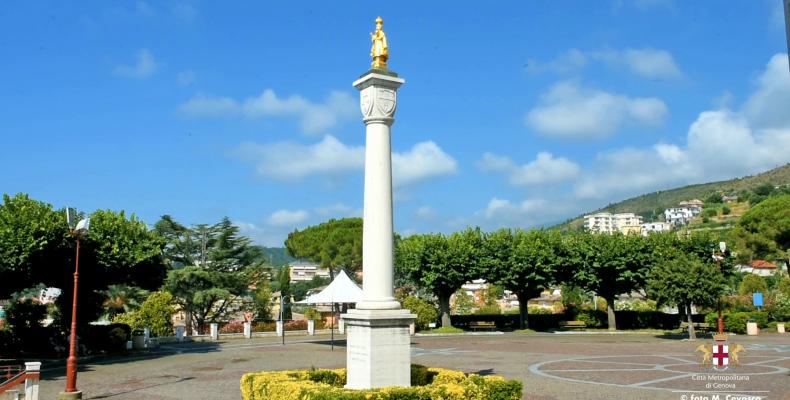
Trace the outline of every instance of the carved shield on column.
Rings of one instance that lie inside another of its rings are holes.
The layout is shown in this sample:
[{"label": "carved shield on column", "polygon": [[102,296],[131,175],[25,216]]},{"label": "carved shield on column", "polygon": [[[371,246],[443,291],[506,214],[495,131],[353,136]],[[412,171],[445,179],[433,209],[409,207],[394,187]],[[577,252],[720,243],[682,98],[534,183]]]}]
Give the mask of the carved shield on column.
[{"label": "carved shield on column", "polygon": [[378,111],[386,116],[390,116],[394,113],[396,104],[396,94],[395,90],[379,88],[377,92],[376,104]]},{"label": "carved shield on column", "polygon": [[361,101],[360,103],[361,107],[361,111],[364,116],[370,116],[372,109],[373,101],[371,94],[371,89],[367,89],[362,91],[361,96]]}]

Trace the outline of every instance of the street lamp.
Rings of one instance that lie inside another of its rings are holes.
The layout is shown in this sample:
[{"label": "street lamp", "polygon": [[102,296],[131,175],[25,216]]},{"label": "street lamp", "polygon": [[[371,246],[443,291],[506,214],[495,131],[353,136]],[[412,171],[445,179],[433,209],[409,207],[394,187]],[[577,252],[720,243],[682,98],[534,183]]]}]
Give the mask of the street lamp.
[{"label": "street lamp", "polygon": [[[726,249],[726,243],[722,241],[718,243],[720,252],[718,254],[714,253],[712,256],[721,272],[721,260],[723,260]],[[721,295],[719,295],[717,302],[718,315],[717,322],[717,330],[719,334],[723,334],[724,325],[721,307]]]},{"label": "street lamp", "polygon": [[67,362],[67,368],[66,387],[64,393],[59,394],[61,399],[82,399],[82,393],[76,389],[77,361],[76,351],[77,339],[76,334],[78,282],[79,255],[80,247],[80,238],[88,231],[90,222],[89,218],[82,219],[77,221],[76,211],[71,208],[66,208],[66,213],[67,221],[71,234],[76,240],[76,250],[74,280],[72,312],[70,338],[69,355]]}]

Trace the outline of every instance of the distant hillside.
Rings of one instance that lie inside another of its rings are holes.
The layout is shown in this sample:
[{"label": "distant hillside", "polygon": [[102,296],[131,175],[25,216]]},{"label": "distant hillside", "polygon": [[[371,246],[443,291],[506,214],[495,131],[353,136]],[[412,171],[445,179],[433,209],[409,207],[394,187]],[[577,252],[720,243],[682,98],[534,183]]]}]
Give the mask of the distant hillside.
[{"label": "distant hillside", "polygon": [[274,247],[264,247],[263,250],[266,257],[270,264],[277,267],[285,265],[295,260],[295,259],[288,254],[286,248]]},{"label": "distant hillside", "polygon": [[790,163],[786,165],[755,175],[724,181],[692,185],[674,189],[655,192],[631,198],[579,216],[554,227],[558,229],[579,229],[583,224],[583,215],[599,212],[608,212],[615,213],[630,212],[638,214],[649,220],[657,209],[664,209],[675,206],[681,201],[697,198],[703,200],[708,196],[714,193],[729,194],[737,194],[741,191],[753,189],[763,184],[768,183],[775,185],[783,185],[790,184]]}]

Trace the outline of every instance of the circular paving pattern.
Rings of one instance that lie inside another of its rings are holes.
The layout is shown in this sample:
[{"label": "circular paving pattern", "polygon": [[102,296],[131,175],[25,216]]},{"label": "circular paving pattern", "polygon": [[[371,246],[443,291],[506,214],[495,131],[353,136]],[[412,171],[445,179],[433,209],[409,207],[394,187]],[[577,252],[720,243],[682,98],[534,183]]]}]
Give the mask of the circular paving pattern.
[{"label": "circular paving pattern", "polygon": [[772,378],[771,375],[782,374],[786,376],[790,369],[781,365],[788,365],[789,357],[782,355],[753,355],[743,358],[740,366],[732,366],[723,371],[716,371],[709,367],[702,368],[699,363],[699,358],[694,355],[682,354],[660,355],[631,355],[580,357],[546,361],[530,365],[529,370],[534,374],[548,378],[580,383],[633,388],[688,392],[697,391],[738,393],[767,394],[762,383]]}]

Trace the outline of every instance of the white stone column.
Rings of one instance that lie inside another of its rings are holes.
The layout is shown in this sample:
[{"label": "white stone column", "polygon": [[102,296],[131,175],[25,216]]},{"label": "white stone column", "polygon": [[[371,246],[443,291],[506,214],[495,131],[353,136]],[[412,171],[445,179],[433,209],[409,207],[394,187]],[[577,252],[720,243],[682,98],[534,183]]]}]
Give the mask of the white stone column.
[{"label": "white stone column", "polygon": [[405,81],[390,71],[373,69],[352,84],[361,92],[361,108],[366,129],[363,229],[363,300],[341,317],[347,326],[347,388],[364,389],[391,386],[410,386],[410,348],[409,325],[417,317],[401,307],[394,297],[392,177],[391,148],[391,129],[397,104],[397,90]]},{"label": "white stone column", "polygon": [[210,336],[211,340],[216,341],[218,340],[219,331],[217,323],[211,323],[210,326]]},{"label": "white stone column", "polygon": [[243,325],[243,333],[245,338],[247,339],[251,339],[251,323],[249,322],[244,322]]},{"label": "white stone column", "polygon": [[405,81],[393,73],[374,70],[354,82],[354,86],[361,91],[361,107],[366,130],[363,229],[363,301],[356,305],[356,309],[400,309],[400,304],[394,299],[393,238],[392,176],[391,159],[391,129],[397,104],[397,90]]}]

